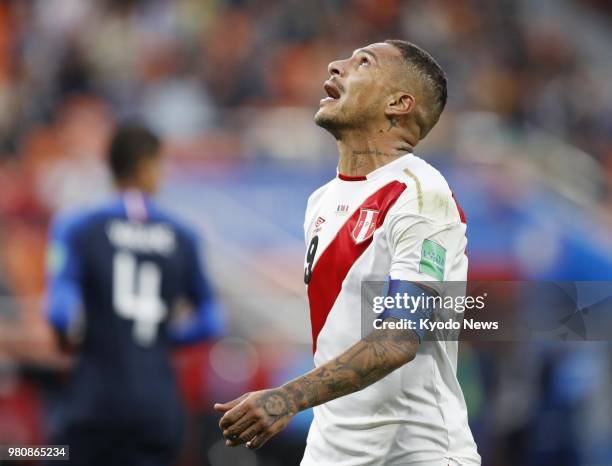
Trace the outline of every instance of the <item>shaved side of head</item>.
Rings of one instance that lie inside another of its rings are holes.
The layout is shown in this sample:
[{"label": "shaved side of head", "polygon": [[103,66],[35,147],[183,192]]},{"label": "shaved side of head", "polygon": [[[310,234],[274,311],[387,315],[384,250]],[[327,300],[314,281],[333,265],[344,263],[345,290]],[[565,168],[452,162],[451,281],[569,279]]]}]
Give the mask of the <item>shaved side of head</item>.
[{"label": "shaved side of head", "polygon": [[417,105],[416,116],[418,124],[421,130],[420,138],[423,139],[435,125],[439,119],[447,100],[447,80],[444,71],[432,56],[426,51],[414,44],[404,40],[386,40],[385,43],[392,45],[400,51],[402,59],[399,64],[398,73],[395,73],[394,79],[398,79],[398,86],[405,86],[408,91],[416,92]]}]

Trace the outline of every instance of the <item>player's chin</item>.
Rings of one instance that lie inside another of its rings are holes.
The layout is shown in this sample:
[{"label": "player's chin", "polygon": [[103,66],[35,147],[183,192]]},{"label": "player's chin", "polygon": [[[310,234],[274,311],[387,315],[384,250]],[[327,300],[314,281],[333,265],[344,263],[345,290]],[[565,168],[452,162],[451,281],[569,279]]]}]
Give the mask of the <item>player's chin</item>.
[{"label": "player's chin", "polygon": [[337,127],[339,123],[338,118],[335,112],[328,108],[323,104],[319,109],[315,115],[314,120],[317,125],[325,129],[332,129]]}]

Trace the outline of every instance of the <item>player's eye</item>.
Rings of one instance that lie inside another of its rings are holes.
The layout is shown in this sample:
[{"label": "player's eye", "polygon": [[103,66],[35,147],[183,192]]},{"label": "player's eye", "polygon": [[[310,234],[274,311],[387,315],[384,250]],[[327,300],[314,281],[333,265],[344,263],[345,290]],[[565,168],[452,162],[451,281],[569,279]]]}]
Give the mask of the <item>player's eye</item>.
[{"label": "player's eye", "polygon": [[368,58],[364,56],[364,57],[361,58],[359,64],[360,62],[360,66],[369,66],[370,62]]}]

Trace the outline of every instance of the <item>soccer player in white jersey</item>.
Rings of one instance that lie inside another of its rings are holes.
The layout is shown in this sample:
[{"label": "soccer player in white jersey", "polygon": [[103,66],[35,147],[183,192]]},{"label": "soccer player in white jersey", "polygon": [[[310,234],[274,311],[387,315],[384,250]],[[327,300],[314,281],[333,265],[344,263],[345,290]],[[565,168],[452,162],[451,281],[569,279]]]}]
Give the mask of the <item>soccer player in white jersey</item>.
[{"label": "soccer player in white jersey", "polygon": [[[338,176],[312,194],[308,202],[305,224],[307,251],[304,265],[312,326],[315,369],[281,387],[246,394],[236,400],[214,405],[223,415],[219,423],[229,447],[245,443],[248,448],[256,449],[285,427],[297,412],[311,407],[315,408],[302,466],[405,466],[479,465],[481,460],[468,425],[464,398],[456,377],[457,341],[422,340],[423,333],[389,326],[362,333],[361,285],[368,280],[387,280],[394,287],[416,293],[440,293],[444,281],[465,281],[467,276],[465,218],[443,176],[412,151],[438,121],[447,99],[445,72],[427,52],[408,42],[392,40],[359,48],[348,59],[335,61],[329,65],[330,78],[323,84],[328,97],[322,99],[314,121],[336,138],[339,153]],[[385,322],[397,322],[398,316],[387,315]]]}]

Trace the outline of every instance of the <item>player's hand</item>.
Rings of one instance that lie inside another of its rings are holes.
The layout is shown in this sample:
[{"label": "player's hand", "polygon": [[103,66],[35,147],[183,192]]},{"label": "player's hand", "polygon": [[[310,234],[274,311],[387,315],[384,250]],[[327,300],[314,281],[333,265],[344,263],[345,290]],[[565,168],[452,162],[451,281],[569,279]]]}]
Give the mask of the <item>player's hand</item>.
[{"label": "player's hand", "polygon": [[226,440],[226,446],[235,446],[245,443],[248,448],[257,449],[264,445],[269,439],[285,428],[293,417],[298,412],[297,405],[290,393],[283,387],[244,394],[240,397],[226,403],[218,403],[214,405],[214,409],[219,412],[225,413],[219,423],[221,429]]}]

